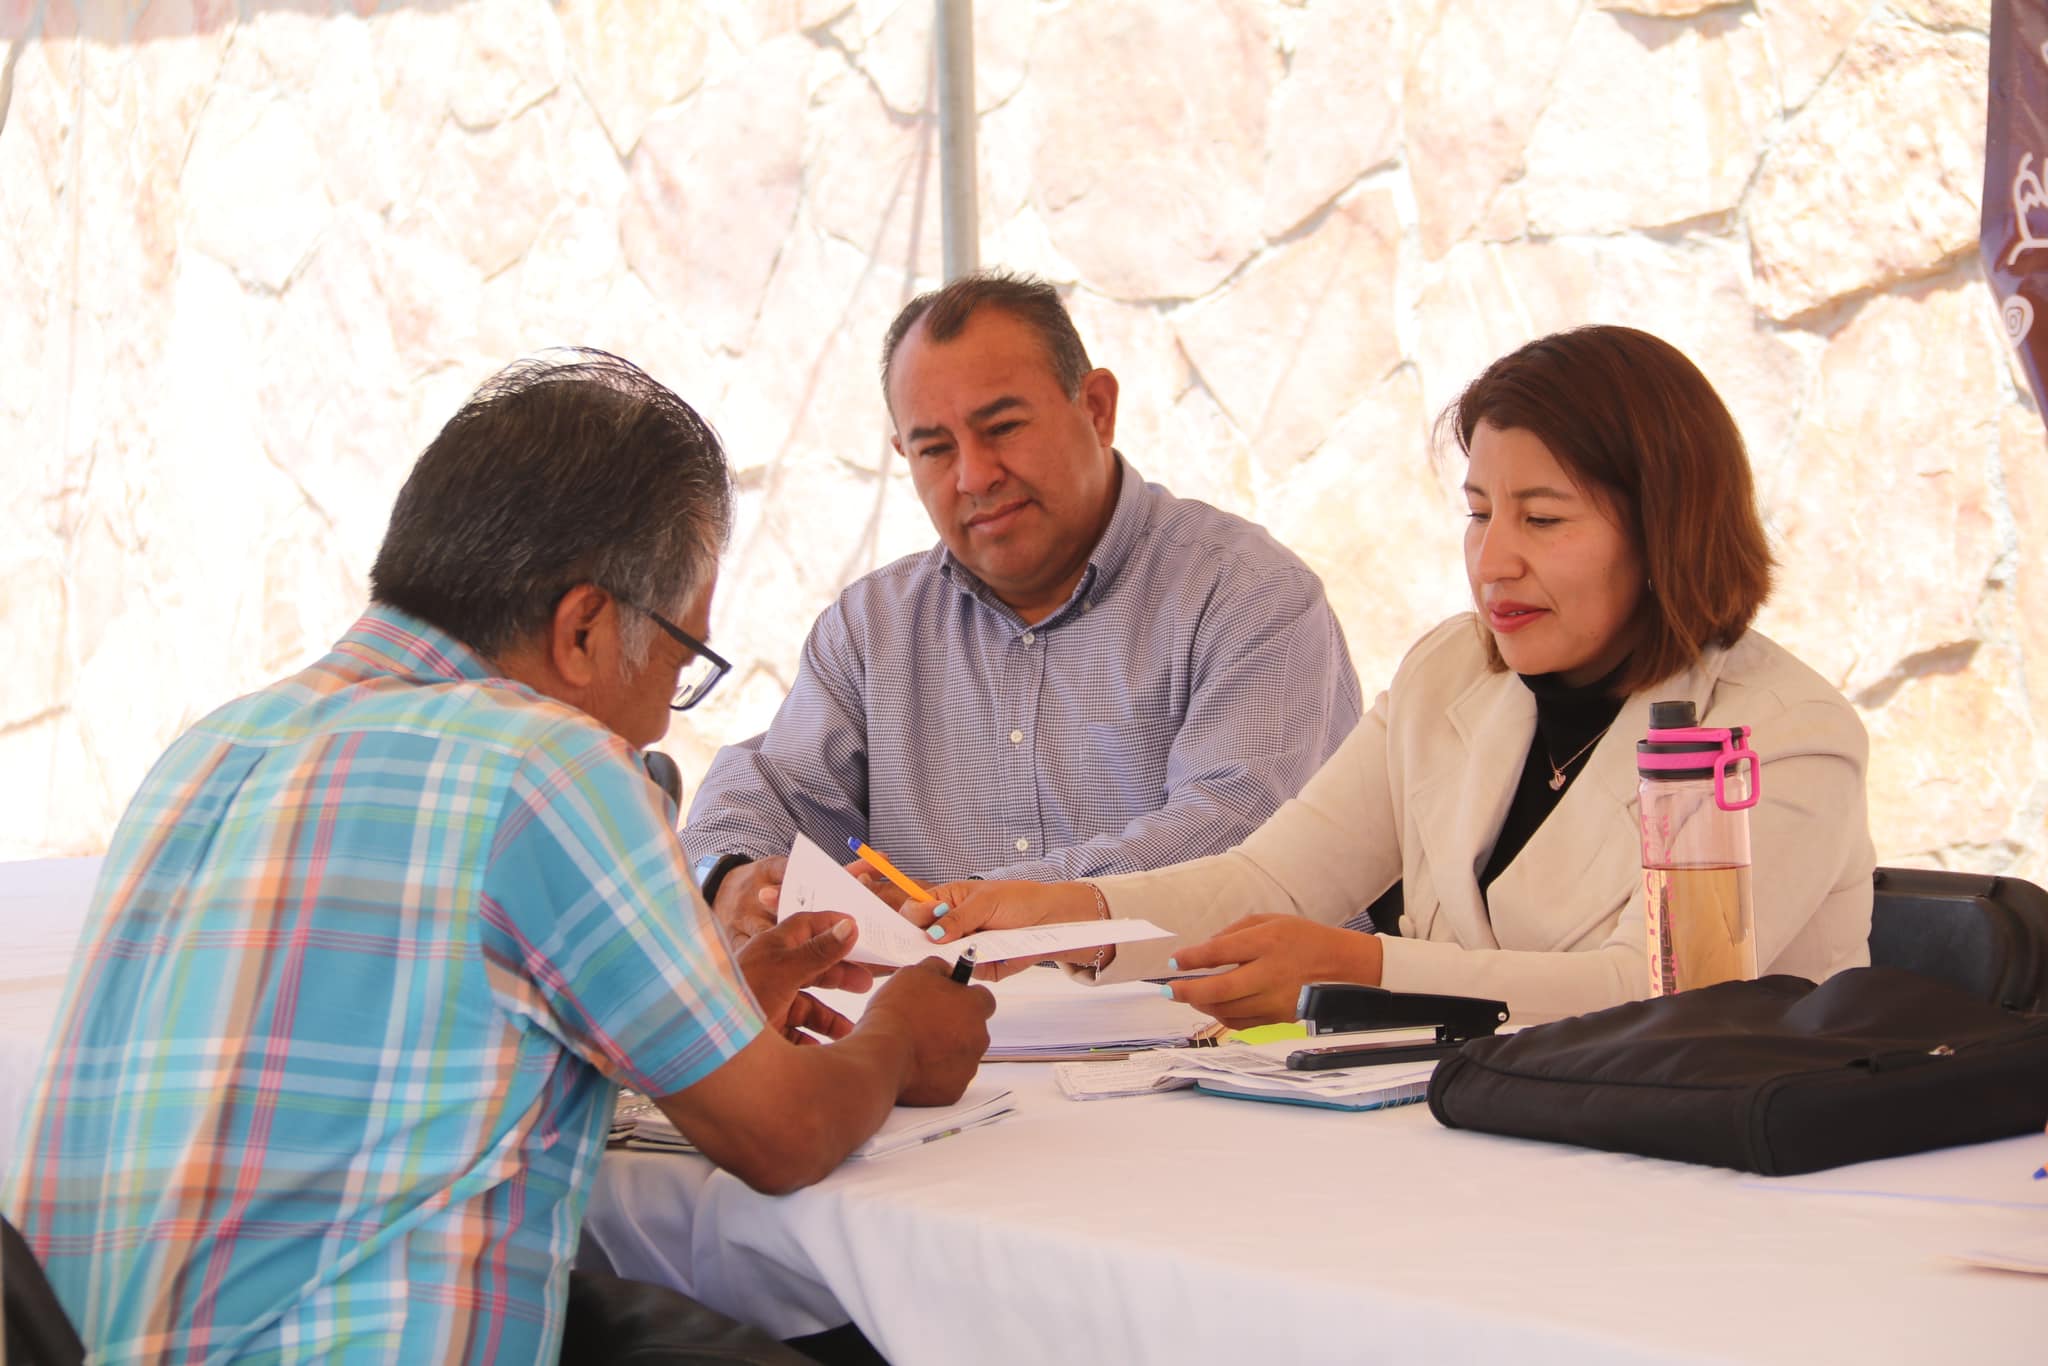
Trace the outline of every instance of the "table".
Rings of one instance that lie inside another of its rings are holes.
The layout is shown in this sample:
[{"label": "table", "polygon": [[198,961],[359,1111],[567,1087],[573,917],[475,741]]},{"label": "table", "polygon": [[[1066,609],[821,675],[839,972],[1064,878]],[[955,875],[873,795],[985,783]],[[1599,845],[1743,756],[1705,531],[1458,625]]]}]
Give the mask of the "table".
[{"label": "table", "polygon": [[[985,1067],[1016,1091],[1018,1115],[893,1157],[846,1165],[814,1188],[780,1199],[761,1196],[694,1156],[626,1151],[606,1157],[586,1229],[623,1273],[663,1281],[786,1336],[854,1321],[893,1362],[1271,1362],[1477,1360],[1588,1362],[2038,1362],[2048,1356],[2048,1280],[1965,1268],[1942,1254],[2048,1236],[2048,1183],[2029,1180],[2048,1147],[2035,1136],[1776,1182],[1710,1169],[1440,1129],[1422,1106],[1365,1114],[1311,1111],[1182,1093],[1084,1104],[1063,1100],[1042,1064]],[[99,862],[94,859],[0,864],[0,1171],[12,1160],[16,1120],[39,1061]],[[1001,993],[1079,991],[1054,974],[1020,974]]]},{"label": "table", "polygon": [[763,1197],[695,1156],[622,1150],[607,1154],[585,1230],[624,1275],[663,1281],[785,1337],[852,1321],[898,1366],[957,1361],[1219,1363],[1397,1361],[1707,1362],[2039,1362],[2048,1358],[2048,1279],[1968,1268],[1943,1254],[2048,1237],[2048,1183],[2029,1179],[2048,1151],[2039,1135],[1775,1182],[1735,1172],[1442,1129],[1423,1106],[1354,1115],[1180,1093],[1085,1103],[1064,1100],[1043,1064],[985,1066],[1018,1094],[1018,1115],[890,1158],[847,1164],[820,1185],[784,1198]]}]

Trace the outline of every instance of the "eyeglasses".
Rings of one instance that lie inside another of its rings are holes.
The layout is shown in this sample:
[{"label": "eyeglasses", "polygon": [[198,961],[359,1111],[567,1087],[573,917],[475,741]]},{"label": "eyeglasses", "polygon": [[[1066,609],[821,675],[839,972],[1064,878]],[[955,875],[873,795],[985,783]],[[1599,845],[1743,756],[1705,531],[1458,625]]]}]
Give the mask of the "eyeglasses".
[{"label": "eyeglasses", "polygon": [[620,598],[620,602],[640,612],[691,653],[690,661],[683,666],[670,706],[673,711],[686,711],[701,701],[731,668],[730,663],[704,643],[652,610]]}]

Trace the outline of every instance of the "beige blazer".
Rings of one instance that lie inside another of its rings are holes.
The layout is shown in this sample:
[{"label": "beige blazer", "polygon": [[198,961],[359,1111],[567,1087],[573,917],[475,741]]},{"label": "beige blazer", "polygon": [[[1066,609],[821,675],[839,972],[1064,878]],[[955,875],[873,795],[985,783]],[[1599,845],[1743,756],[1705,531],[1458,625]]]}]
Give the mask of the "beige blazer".
[{"label": "beige blazer", "polygon": [[1488,671],[1476,619],[1467,612],[1440,624],[1413,648],[1374,707],[1300,794],[1231,852],[1155,871],[1099,880],[1114,915],[1148,918],[1179,937],[1121,946],[1100,981],[1163,975],[1174,948],[1207,937],[1243,915],[1272,911],[1340,924],[1401,879],[1405,906],[1400,937],[1386,936],[1383,985],[1392,990],[1454,993],[1506,1000],[1517,1023],[1528,1023],[1597,1009],[1648,994],[1634,750],[1654,700],[1691,699],[1705,725],[1749,724],[1763,762],[1761,799],[1750,815],[1758,955],[1761,968],[1815,979],[1867,962],[1874,860],[1865,796],[1867,737],[1854,709],[1834,688],[1779,646],[1752,630],[1730,648],[1709,650],[1693,668],[1630,698],[1560,802],[1482,898],[1477,879],[1505,817],[1535,730],[1535,698],[1513,673]]}]

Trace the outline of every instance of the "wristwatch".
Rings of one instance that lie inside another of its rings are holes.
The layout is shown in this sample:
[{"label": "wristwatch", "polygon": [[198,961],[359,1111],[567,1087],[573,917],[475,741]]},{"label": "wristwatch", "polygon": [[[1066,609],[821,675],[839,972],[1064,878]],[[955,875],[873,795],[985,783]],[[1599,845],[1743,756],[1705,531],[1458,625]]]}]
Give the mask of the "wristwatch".
[{"label": "wristwatch", "polygon": [[751,861],[746,855],[738,853],[729,853],[722,855],[708,855],[695,861],[692,866],[692,874],[706,903],[714,903],[718,888],[725,876],[735,868]]}]

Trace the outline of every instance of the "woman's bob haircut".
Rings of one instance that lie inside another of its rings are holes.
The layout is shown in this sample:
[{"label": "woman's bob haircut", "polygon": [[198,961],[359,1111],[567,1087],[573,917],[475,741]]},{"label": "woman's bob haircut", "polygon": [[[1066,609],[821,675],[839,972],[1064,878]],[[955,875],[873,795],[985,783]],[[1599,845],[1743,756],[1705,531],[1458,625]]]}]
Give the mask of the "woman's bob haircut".
[{"label": "woman's bob haircut", "polygon": [[[1616,684],[1621,695],[1630,695],[1689,668],[1709,646],[1730,646],[1747,630],[1771,589],[1773,560],[1756,506],[1752,475],[1741,434],[1711,384],[1680,351],[1654,336],[1622,326],[1599,325],[1560,332],[1529,343],[1491,364],[1444,412],[1438,422],[1439,440],[1447,430],[1468,457],[1477,426],[1524,430],[1539,438],[1582,490],[1608,509],[1640,554],[1648,580],[1634,623],[1636,642]],[[1480,627],[1494,669],[1506,667],[1490,634]]]}]

